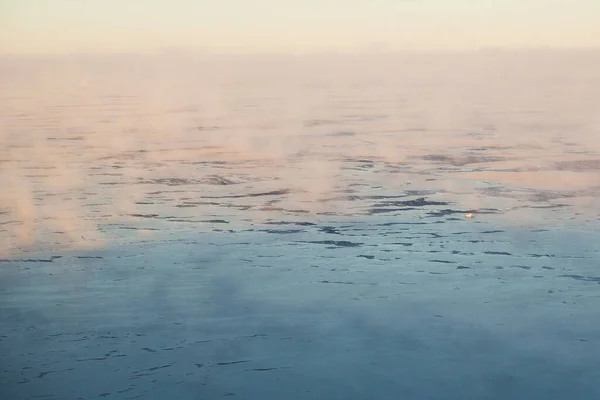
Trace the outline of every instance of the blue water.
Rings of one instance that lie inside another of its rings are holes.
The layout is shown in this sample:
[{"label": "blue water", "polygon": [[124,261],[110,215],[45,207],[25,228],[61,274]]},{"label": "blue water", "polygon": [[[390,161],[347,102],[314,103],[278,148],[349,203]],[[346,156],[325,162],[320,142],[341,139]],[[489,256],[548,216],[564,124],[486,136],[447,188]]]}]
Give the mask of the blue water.
[{"label": "blue water", "polygon": [[[491,78],[479,89],[463,87],[466,78],[429,65],[427,72],[414,65],[401,76],[373,74],[324,77],[310,71],[298,82],[282,87],[289,77],[252,80],[242,73],[232,85],[227,75],[205,95],[191,65],[173,76],[152,63],[147,76],[110,74],[86,64],[69,64],[77,71],[35,87],[24,73],[3,92],[5,125],[1,160],[0,232],[4,245],[0,263],[0,399],[258,399],[600,399],[600,336],[600,253],[599,154],[584,98],[595,89],[580,84],[590,76],[545,70],[537,81],[527,74],[509,78],[504,86],[519,86],[525,95],[510,100]],[[437,86],[447,94],[464,93],[465,97],[430,99]],[[440,104],[453,104],[453,112],[442,116]]]}]

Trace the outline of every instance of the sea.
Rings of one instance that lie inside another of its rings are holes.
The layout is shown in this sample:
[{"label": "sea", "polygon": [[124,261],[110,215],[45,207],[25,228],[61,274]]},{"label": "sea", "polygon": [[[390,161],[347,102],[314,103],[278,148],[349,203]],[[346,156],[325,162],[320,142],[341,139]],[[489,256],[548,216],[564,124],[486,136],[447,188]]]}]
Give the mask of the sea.
[{"label": "sea", "polygon": [[600,51],[543,49],[526,51],[279,55],[236,55],[181,52],[134,54],[0,55],[0,398],[8,400],[129,399],[403,399],[551,399],[600,399]]}]

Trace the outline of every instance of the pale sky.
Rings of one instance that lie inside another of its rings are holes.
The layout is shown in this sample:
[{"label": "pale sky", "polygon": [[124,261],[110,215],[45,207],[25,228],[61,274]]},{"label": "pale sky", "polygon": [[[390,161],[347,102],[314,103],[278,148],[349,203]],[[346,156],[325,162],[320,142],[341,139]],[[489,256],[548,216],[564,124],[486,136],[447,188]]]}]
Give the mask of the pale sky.
[{"label": "pale sky", "polygon": [[600,47],[600,0],[0,0],[0,53],[56,53],[86,51],[150,51],[167,47],[197,47],[215,51],[292,53],[331,50],[397,49],[401,50],[474,49],[489,47],[523,48],[534,47]]}]

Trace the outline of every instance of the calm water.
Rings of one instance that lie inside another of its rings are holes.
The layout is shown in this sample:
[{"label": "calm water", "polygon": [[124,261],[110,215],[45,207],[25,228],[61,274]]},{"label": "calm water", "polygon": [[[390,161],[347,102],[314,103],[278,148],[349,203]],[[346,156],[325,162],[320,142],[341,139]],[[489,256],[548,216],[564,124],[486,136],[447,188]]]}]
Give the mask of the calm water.
[{"label": "calm water", "polygon": [[453,55],[264,57],[152,56],[93,56],[5,58],[0,62],[0,251],[0,397],[8,399],[164,399],[210,399],[230,396],[245,399],[529,399],[600,398],[599,379],[600,233],[600,54],[542,52],[534,54],[492,53]]}]

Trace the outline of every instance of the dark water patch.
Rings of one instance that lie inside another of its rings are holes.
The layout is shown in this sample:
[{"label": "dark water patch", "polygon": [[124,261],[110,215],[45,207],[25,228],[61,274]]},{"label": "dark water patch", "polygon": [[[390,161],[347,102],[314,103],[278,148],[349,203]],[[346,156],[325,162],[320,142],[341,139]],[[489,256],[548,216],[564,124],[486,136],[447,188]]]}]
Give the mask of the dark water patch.
[{"label": "dark water patch", "polygon": [[374,226],[380,226],[384,227],[398,225],[428,225],[428,223],[424,222],[386,222],[388,223],[378,224]]},{"label": "dark water patch", "polygon": [[249,197],[251,198],[255,197],[272,196],[285,195],[293,192],[288,189],[282,189],[280,190],[276,190],[267,192],[253,193],[244,194],[238,195],[214,196],[202,196],[202,198],[213,199],[218,199],[239,198],[245,198]]},{"label": "dark water patch", "polygon": [[[441,238],[445,237],[445,236],[435,232],[417,232],[414,234],[419,235],[427,235],[433,238]],[[406,237],[406,239],[419,239],[418,235],[414,237]]]},{"label": "dark water patch", "polygon": [[557,162],[554,164],[554,168],[559,171],[583,172],[587,172],[600,171],[600,159],[587,159],[589,160],[566,161]]},{"label": "dark water patch", "polygon": [[123,173],[114,173],[102,172],[104,173],[100,173],[88,174],[91,176],[104,176],[119,177],[123,176]]},{"label": "dark water patch", "polygon": [[256,333],[258,334],[239,336],[237,336],[233,339],[248,339],[264,337],[268,337],[268,335],[263,333]]},{"label": "dark water patch", "polygon": [[374,215],[388,213],[405,211],[416,210],[416,208],[412,207],[406,207],[402,208],[371,208],[368,213],[370,215]]},{"label": "dark water patch", "polygon": [[272,229],[267,229],[265,230],[260,230],[263,232],[274,234],[294,234],[298,233],[305,232],[304,230],[298,229],[280,230]]},{"label": "dark water patch", "polygon": [[[338,196],[324,199],[320,200],[321,202],[338,201],[358,201],[379,200],[394,199],[401,198],[405,198],[409,196],[404,194],[402,195],[354,195]],[[353,191],[349,192],[353,194]]]},{"label": "dark water patch", "polygon": [[210,205],[219,206],[223,204],[224,203],[217,202],[197,201],[183,201],[181,205],[176,205],[176,207],[185,206],[189,206],[194,205],[192,206],[205,205]]},{"label": "dark water patch", "polygon": [[556,255],[546,254],[529,254],[528,256],[535,258],[540,258],[544,257],[549,258],[554,258],[555,256]]},{"label": "dark water patch", "polygon": [[248,371],[253,371],[262,372],[271,371],[275,370],[282,369],[282,367],[273,367],[271,368],[256,368],[249,370],[245,370]]},{"label": "dark water patch", "polygon": [[122,153],[105,156],[98,158],[98,160],[103,161],[111,160],[116,161],[130,161],[139,158],[139,152],[124,152]]},{"label": "dark water patch", "polygon": [[94,358],[78,359],[77,360],[78,362],[93,361],[102,361],[107,359],[107,357],[92,357]]},{"label": "dark water patch", "polygon": [[315,226],[316,224],[317,223],[307,222],[301,222],[283,221],[268,221],[270,222],[265,222],[265,224],[274,225],[288,225],[307,226]]},{"label": "dark water patch", "polygon": [[522,265],[512,265],[509,267],[514,268],[518,268],[526,270],[529,270],[533,267]]},{"label": "dark water patch", "polygon": [[152,231],[158,231],[161,229],[157,228],[142,227],[124,226],[117,226],[113,228],[124,230],[133,230]]},{"label": "dark water patch", "polygon": [[506,252],[487,251],[486,252],[485,250],[484,254],[491,255],[499,255],[512,256],[513,254]]},{"label": "dark water patch", "polygon": [[341,234],[338,230],[333,227],[327,226],[322,226],[324,227],[319,227],[319,230],[325,233],[332,234]]},{"label": "dark water patch", "polygon": [[465,266],[458,266],[455,268],[459,270],[466,269],[471,269],[471,267]]},{"label": "dark water patch", "polygon": [[316,283],[328,284],[332,284],[351,285],[362,285],[377,286],[377,284],[375,283],[365,283],[346,281],[337,281],[321,280],[323,281],[319,281]]},{"label": "dark water patch", "polygon": [[27,175],[23,175],[24,177],[29,178],[47,178],[51,176],[52,175],[40,174],[31,174]]},{"label": "dark water patch", "polygon": [[530,206],[527,208],[544,209],[555,209],[562,208],[570,206],[566,204],[549,204],[547,205],[542,205]]},{"label": "dark water patch", "polygon": [[278,212],[296,214],[308,214],[311,212],[307,210],[297,209],[288,209],[277,207],[272,207],[264,206],[266,207],[262,207],[258,208],[259,211],[274,212],[272,211]]},{"label": "dark water patch", "polygon": [[56,371],[47,371],[45,372],[41,372],[35,377],[38,378],[42,378],[52,373],[58,372]]},{"label": "dark water patch", "polygon": [[578,275],[560,275],[559,277],[571,278],[572,279],[583,281],[591,282],[595,282],[600,284],[600,277],[589,277]]},{"label": "dark water patch", "polygon": [[153,353],[158,352],[155,350],[147,347],[143,347],[145,348],[142,348],[142,350]]},{"label": "dark water patch", "polygon": [[142,218],[151,219],[156,218],[160,215],[156,214],[128,214],[129,216],[138,218]]},{"label": "dark water patch", "polygon": [[194,161],[190,162],[184,162],[184,164],[195,165],[204,165],[215,166],[219,167],[226,166],[231,164],[235,164],[235,162],[221,161]]},{"label": "dark water patch", "polygon": [[324,241],[307,241],[297,242],[299,243],[303,243],[320,244],[329,245],[339,247],[358,247],[363,245],[364,243],[345,241],[338,241],[326,240]]},{"label": "dark water patch", "polygon": [[476,255],[475,253],[471,252],[462,252],[457,250],[453,250],[452,253],[453,254],[467,256],[472,256]]},{"label": "dark water patch", "polygon": [[173,207],[182,208],[189,208],[189,207],[202,205],[207,206],[214,206],[226,208],[231,208],[245,211],[254,208],[250,205],[236,204],[231,204],[219,202],[185,202],[182,204],[176,205]]},{"label": "dark water patch", "polygon": [[387,243],[390,245],[397,245],[407,247],[413,246],[413,243],[407,242],[395,242],[391,243]]},{"label": "dark water patch", "polygon": [[439,206],[446,205],[450,204],[446,202],[428,201],[425,197],[421,197],[413,200],[397,201],[391,201],[378,203],[377,206],[382,207],[398,207],[402,206],[409,207],[416,207],[435,206]]},{"label": "dark water patch", "polygon": [[242,197],[255,197],[270,196],[285,195],[291,193],[292,191],[288,189],[284,189],[280,190],[276,190],[267,192],[256,193],[253,193],[245,195],[242,195]]},{"label": "dark water patch", "polygon": [[191,219],[193,218],[191,217],[181,217],[171,216],[167,216],[162,218],[160,218],[168,222],[188,222],[199,223],[203,221]]},{"label": "dark water patch", "polygon": [[411,194],[403,194],[401,195],[374,195],[354,196],[359,200],[382,200],[391,199],[402,198],[406,197]]},{"label": "dark water patch", "polygon": [[351,166],[347,166],[342,169],[346,170],[356,170],[361,171],[373,169],[374,165],[373,161],[369,160],[355,160],[355,162],[360,162],[361,164]]},{"label": "dark water patch", "polygon": [[433,211],[427,212],[427,215],[435,217],[440,217],[457,214],[462,214],[471,213],[475,210],[460,210],[446,209],[442,209],[444,210]]},{"label": "dark water patch", "polygon": [[19,262],[24,263],[51,263],[54,261],[54,257],[49,259],[17,259],[13,260],[5,259],[0,259],[0,263],[9,263],[13,262],[15,263]]},{"label": "dark water patch", "polygon": [[229,179],[216,175],[212,176],[210,176],[204,179],[202,183],[216,185],[221,185],[223,186],[236,184],[237,183]]},{"label": "dark water patch", "polygon": [[251,362],[251,360],[238,360],[240,361],[222,362],[215,364],[218,366],[223,366],[239,364]]},{"label": "dark water patch", "polygon": [[501,230],[490,230],[488,231],[483,231],[479,233],[484,234],[502,233],[505,233],[505,231]]},{"label": "dark water patch", "polygon": [[468,210],[442,209],[444,210],[433,211],[427,212],[427,215],[434,217],[442,217],[450,215],[471,213],[476,214],[497,214],[501,211],[497,209],[490,209]]},{"label": "dark water patch", "polygon": [[99,256],[77,256],[78,259],[103,259],[103,257]]},{"label": "dark water patch", "polygon": [[432,259],[434,260],[428,260],[428,262],[437,263],[452,264],[456,264],[456,262],[454,261],[442,260],[436,259]]},{"label": "dark water patch", "polygon": [[405,193],[406,195],[411,196],[427,196],[432,195],[437,193],[437,191],[433,190],[406,190]]},{"label": "dark water patch", "polygon": [[137,374],[143,372],[149,372],[156,371],[156,370],[168,368],[174,365],[176,363],[169,363],[171,364],[167,364],[159,366],[153,367],[146,369],[139,370],[132,373]]},{"label": "dark water patch", "polygon": [[159,185],[176,186],[189,185],[198,184],[202,183],[202,180],[193,179],[179,178],[154,178],[156,179],[143,180],[139,180],[137,184],[150,184]]},{"label": "dark water patch", "polygon": [[502,161],[505,159],[500,157],[484,156],[472,156],[456,157],[444,155],[437,155],[427,155],[421,158],[426,161],[432,161],[451,165],[456,167],[460,167],[471,164],[483,163],[496,162]]},{"label": "dark water patch", "polygon": [[22,223],[22,221],[21,221],[8,221],[4,222],[0,222],[0,225],[18,224]]},{"label": "dark water patch", "polygon": [[360,254],[362,255],[357,255],[358,258],[363,258],[371,260],[375,258],[373,255],[366,255]]}]

